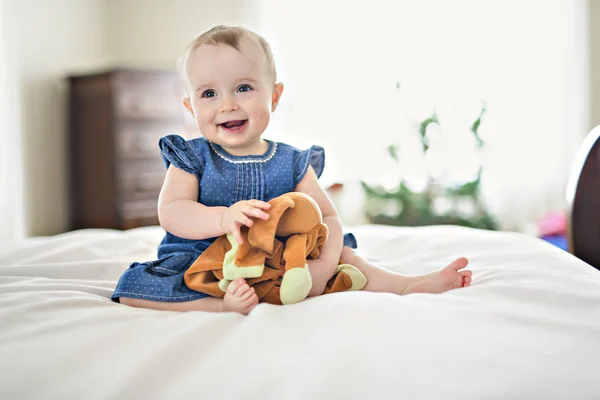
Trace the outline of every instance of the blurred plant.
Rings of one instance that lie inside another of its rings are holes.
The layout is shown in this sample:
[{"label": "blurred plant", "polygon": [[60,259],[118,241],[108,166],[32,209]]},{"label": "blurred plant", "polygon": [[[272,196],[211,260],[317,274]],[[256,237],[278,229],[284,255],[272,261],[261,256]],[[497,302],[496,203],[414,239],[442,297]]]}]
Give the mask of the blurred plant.
[{"label": "blurred plant", "polygon": [[[366,196],[366,215],[371,223],[379,224],[408,226],[431,225],[456,225],[493,230],[497,229],[497,223],[487,210],[481,196],[481,184],[482,166],[479,162],[477,173],[474,179],[458,184],[443,178],[448,175],[444,173],[435,177],[429,174],[424,189],[416,190],[410,188],[405,177],[401,177],[393,189],[385,188],[381,185],[370,184],[361,179],[361,184]],[[441,129],[441,122],[434,111],[430,116],[419,123],[416,131],[420,145],[421,156],[426,159],[428,155],[436,146],[444,146],[440,143],[434,144],[427,133],[436,125]],[[480,135],[479,130],[487,107],[483,103],[478,116],[470,126],[473,150],[479,153],[483,150],[485,144]],[[387,146],[387,153],[398,168],[401,160],[399,153],[400,145],[396,143]],[[443,170],[448,171],[452,169],[453,165],[444,165]],[[446,135],[448,131],[443,131],[442,135]],[[440,153],[444,149],[435,149]]]}]

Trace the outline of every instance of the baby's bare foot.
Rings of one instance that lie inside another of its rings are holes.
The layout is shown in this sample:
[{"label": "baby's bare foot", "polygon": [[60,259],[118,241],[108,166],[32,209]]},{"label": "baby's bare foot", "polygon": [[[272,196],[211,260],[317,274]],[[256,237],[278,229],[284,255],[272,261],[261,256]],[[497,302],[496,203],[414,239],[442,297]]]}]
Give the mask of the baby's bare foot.
[{"label": "baby's bare foot", "polygon": [[472,271],[468,270],[462,270],[468,265],[468,260],[463,257],[454,261],[446,267],[438,271],[419,277],[409,278],[409,281],[402,292],[402,294],[417,293],[442,293],[454,289],[471,286],[472,277]]},{"label": "baby's bare foot", "polygon": [[228,312],[237,312],[246,315],[258,304],[258,298],[254,289],[249,286],[244,279],[240,278],[231,282],[228,286],[223,301],[223,311]]}]

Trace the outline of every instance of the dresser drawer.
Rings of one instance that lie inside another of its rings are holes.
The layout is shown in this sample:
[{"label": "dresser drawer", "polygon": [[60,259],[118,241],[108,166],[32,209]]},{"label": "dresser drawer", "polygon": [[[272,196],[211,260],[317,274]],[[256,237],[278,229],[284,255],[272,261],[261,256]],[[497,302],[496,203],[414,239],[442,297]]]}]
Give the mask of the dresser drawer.
[{"label": "dresser drawer", "polygon": [[118,118],[173,119],[183,120],[185,110],[180,101],[184,95],[183,86],[177,74],[171,74],[153,71],[132,73],[125,71],[114,74],[115,95],[114,99],[115,113]]},{"label": "dresser drawer", "polygon": [[142,226],[157,225],[159,224],[157,209],[157,204],[156,200],[151,199],[149,200],[127,201],[121,205],[121,229],[131,229]]},{"label": "dresser drawer", "polygon": [[161,159],[156,159],[141,161],[126,161],[121,163],[119,167],[119,188],[122,193],[147,192],[156,192],[160,191],[166,173],[166,169]]},{"label": "dresser drawer", "polygon": [[184,129],[179,125],[172,125],[154,124],[152,125],[140,124],[118,123],[116,136],[117,153],[122,160],[129,160],[151,158],[160,158],[159,139],[164,136],[175,133],[178,134]]},{"label": "dresser drawer", "polygon": [[121,121],[117,124],[116,131],[116,141],[117,153],[121,160],[135,160],[151,158],[160,158],[159,141],[161,137],[172,134],[176,134],[187,140],[200,136],[197,132],[182,124],[158,122],[149,124],[125,121]]}]

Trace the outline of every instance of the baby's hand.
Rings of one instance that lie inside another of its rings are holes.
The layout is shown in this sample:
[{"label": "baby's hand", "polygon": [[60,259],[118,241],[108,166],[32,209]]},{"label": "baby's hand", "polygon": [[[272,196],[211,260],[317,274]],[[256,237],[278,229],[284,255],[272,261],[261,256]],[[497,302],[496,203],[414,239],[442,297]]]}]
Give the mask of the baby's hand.
[{"label": "baby's hand", "polygon": [[249,287],[249,286],[243,278],[238,278],[229,284],[223,300],[223,311],[228,312],[237,312],[246,315],[258,304],[258,298],[255,292],[254,288]]},{"label": "baby's hand", "polygon": [[221,222],[223,230],[227,233],[232,233],[240,245],[243,241],[240,230],[242,225],[249,227],[253,225],[252,217],[260,218],[266,221],[270,215],[263,211],[270,208],[270,204],[269,203],[257,200],[247,200],[238,202],[229,207],[222,216],[222,220]]}]

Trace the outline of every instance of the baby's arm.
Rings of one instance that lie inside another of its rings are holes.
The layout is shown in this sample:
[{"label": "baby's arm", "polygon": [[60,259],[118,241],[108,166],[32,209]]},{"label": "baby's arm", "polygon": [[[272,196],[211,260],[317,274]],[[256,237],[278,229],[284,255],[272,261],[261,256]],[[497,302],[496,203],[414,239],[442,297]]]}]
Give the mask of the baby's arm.
[{"label": "baby's arm", "polygon": [[199,240],[220,236],[225,234],[221,222],[227,207],[208,207],[198,202],[199,186],[196,176],[170,165],[167,171],[158,201],[158,216],[160,224],[165,230],[180,238]]},{"label": "baby's arm", "polygon": [[217,237],[227,233],[233,233],[240,242],[241,238],[239,231],[241,225],[251,226],[253,217],[268,219],[268,214],[261,210],[271,207],[268,203],[255,200],[238,202],[230,207],[208,207],[198,202],[199,186],[196,176],[170,165],[168,169],[158,200],[158,214],[160,225],[167,231],[176,236],[187,239],[198,240]]},{"label": "baby's arm", "polygon": [[309,166],[307,173],[294,190],[305,193],[312,197],[319,206],[323,217],[323,222],[327,225],[329,232],[328,238],[317,260],[313,260],[309,262],[309,267],[313,282],[313,288],[308,296],[313,296],[322,294],[329,279],[335,274],[342,250],[343,244],[343,234],[341,222],[337,214],[335,207],[330,199],[323,189],[319,185],[317,176],[312,166]]}]

